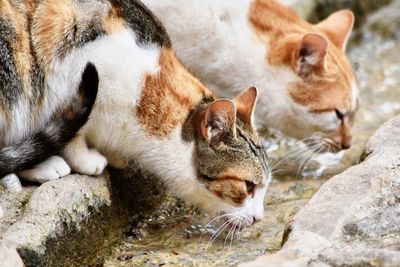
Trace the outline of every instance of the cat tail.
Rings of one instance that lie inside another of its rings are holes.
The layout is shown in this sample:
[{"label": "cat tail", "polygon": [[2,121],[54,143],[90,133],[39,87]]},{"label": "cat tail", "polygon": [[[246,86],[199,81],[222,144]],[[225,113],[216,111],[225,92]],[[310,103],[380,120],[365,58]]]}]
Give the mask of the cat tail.
[{"label": "cat tail", "polygon": [[46,126],[34,134],[14,145],[0,148],[0,177],[10,173],[17,172],[22,170],[29,169],[53,155],[59,154],[63,148],[67,145],[69,141],[73,139],[81,128],[88,120],[97,95],[99,79],[97,70],[95,66],[89,62],[86,66],[82,75],[82,79],[77,93],[68,104],[61,107],[55,111]]}]

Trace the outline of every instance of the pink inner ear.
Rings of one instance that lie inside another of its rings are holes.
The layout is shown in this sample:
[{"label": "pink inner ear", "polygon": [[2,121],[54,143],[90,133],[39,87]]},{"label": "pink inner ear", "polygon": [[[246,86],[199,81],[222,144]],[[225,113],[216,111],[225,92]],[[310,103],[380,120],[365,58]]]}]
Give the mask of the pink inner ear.
[{"label": "pink inner ear", "polygon": [[254,87],[250,87],[242,92],[237,96],[233,99],[236,106],[238,115],[242,121],[246,123],[251,125],[252,123],[252,118],[257,98],[258,92],[256,88]]},{"label": "pink inner ear", "polygon": [[342,10],[336,12],[332,14],[327,18],[323,21],[316,25],[318,29],[325,33],[334,45],[340,49],[344,51],[348,40],[354,25],[355,18],[353,12],[349,10]]},{"label": "pink inner ear", "polygon": [[322,35],[310,33],[305,35],[301,41],[298,49],[296,57],[297,63],[299,69],[298,71],[300,75],[306,75],[315,70],[319,70],[323,68],[326,54],[327,53],[328,43],[326,39]]},{"label": "pink inner ear", "polygon": [[211,127],[215,133],[216,132],[229,131],[234,127],[236,119],[236,110],[235,106],[233,102],[227,99],[221,99],[215,101],[208,106],[204,112],[204,116],[201,123],[201,132],[204,138],[209,140],[213,136],[209,136],[209,127]]}]

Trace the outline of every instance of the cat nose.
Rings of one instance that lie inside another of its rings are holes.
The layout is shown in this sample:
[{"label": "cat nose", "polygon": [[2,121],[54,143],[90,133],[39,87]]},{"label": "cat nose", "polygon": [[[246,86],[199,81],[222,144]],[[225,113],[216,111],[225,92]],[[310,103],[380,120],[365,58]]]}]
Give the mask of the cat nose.
[{"label": "cat nose", "polygon": [[351,143],[342,143],[341,148],[344,150],[349,149],[351,147]]}]

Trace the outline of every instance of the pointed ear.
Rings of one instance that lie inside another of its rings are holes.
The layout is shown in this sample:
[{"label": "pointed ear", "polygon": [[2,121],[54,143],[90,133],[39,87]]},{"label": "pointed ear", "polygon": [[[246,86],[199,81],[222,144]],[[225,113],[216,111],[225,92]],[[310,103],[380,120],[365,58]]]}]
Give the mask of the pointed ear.
[{"label": "pointed ear", "polygon": [[258,93],[258,91],[256,87],[251,87],[243,91],[233,99],[234,102],[236,106],[237,110],[238,117],[245,123],[249,125],[253,125],[253,115],[257,99]]},{"label": "pointed ear", "polygon": [[303,37],[299,44],[298,49],[296,52],[296,63],[298,74],[301,76],[306,76],[314,71],[319,71],[324,68],[326,53],[327,53],[328,43],[326,39],[322,35],[310,33],[303,36]]},{"label": "pointed ear", "polygon": [[316,25],[318,29],[324,32],[328,37],[337,47],[343,51],[345,51],[346,45],[354,26],[355,18],[353,12],[349,10],[341,10],[332,14],[327,18],[318,24]]},{"label": "pointed ear", "polygon": [[201,134],[210,144],[214,144],[219,142],[226,136],[230,134],[234,134],[234,130],[236,121],[236,108],[234,104],[231,100],[225,99],[219,99],[210,104],[205,110],[202,115],[201,128]]}]

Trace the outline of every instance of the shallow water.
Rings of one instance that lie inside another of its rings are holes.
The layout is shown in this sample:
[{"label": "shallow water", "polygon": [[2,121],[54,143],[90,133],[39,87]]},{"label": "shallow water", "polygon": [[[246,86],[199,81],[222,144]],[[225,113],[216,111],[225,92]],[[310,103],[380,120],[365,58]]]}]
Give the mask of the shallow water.
[{"label": "shallow water", "polygon": [[326,154],[320,155],[307,163],[302,159],[287,158],[281,162],[282,157],[294,148],[302,146],[292,140],[277,139],[269,140],[269,154],[274,161],[281,161],[280,169],[286,169],[284,177],[275,176],[268,191],[265,201],[265,215],[263,220],[249,229],[242,230],[239,235],[233,235],[227,231],[216,238],[211,245],[207,242],[213,239],[213,235],[219,229],[217,224],[205,227],[211,218],[173,198],[169,199],[156,215],[146,218],[142,218],[138,224],[134,224],[121,245],[115,249],[105,262],[105,266],[234,266],[241,262],[253,259],[259,255],[279,250],[285,239],[286,230],[293,217],[298,211],[328,178],[357,163],[363,147],[369,136],[384,122],[400,112],[400,43],[393,41],[381,42],[377,39],[368,39],[350,52],[350,57],[357,75],[361,92],[360,105],[354,128],[354,142],[351,150],[337,154]]}]

